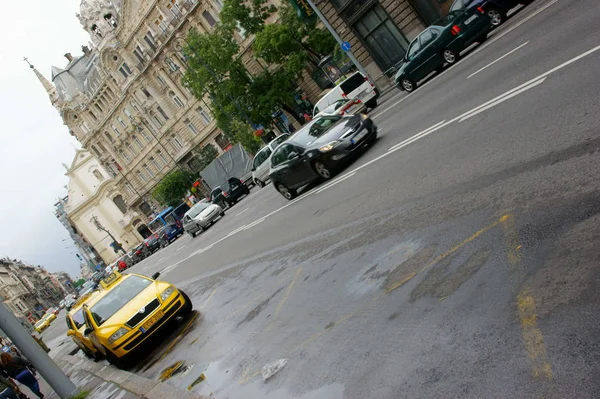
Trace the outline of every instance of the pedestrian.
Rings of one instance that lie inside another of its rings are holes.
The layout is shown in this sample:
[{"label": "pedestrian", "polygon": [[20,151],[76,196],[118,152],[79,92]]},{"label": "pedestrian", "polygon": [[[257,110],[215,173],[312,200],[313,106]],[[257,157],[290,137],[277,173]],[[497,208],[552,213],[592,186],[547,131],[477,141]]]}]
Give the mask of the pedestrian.
[{"label": "pedestrian", "polygon": [[0,399],[19,399],[17,392],[19,391],[15,384],[7,378],[0,376]]},{"label": "pedestrian", "polygon": [[40,390],[39,384],[36,378],[28,368],[33,366],[21,357],[11,355],[4,352],[0,354],[0,364],[8,376],[15,379],[20,383],[26,386],[35,394],[40,398],[44,398],[44,396]]}]

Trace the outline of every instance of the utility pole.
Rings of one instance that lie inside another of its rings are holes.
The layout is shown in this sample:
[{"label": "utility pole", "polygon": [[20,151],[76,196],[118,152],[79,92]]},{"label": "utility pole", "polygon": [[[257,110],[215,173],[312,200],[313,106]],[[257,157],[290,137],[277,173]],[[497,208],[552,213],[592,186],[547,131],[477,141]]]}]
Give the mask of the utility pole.
[{"label": "utility pole", "polygon": [[98,230],[106,232],[112,240],[114,244],[116,249],[122,251],[123,254],[126,254],[126,252],[122,247],[120,244],[110,232],[110,231],[103,226],[98,219],[97,216],[93,216],[91,220],[90,221],[95,225]]},{"label": "utility pole", "polygon": [[69,398],[77,393],[77,388],[73,383],[57,365],[53,361],[21,324],[17,318],[0,302],[0,327],[25,356],[29,360],[57,394],[62,398]]},{"label": "utility pole", "polygon": [[[331,26],[327,20],[317,7],[312,0],[305,0],[310,6],[313,10],[341,47],[343,42],[343,41],[332,26]],[[361,73],[365,76],[369,76],[366,71],[362,65],[349,49],[346,53],[350,59]]]}]

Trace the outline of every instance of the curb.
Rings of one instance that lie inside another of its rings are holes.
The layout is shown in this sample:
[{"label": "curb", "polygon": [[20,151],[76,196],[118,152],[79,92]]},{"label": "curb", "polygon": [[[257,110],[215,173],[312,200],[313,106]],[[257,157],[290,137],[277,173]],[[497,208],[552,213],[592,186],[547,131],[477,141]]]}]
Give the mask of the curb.
[{"label": "curb", "polygon": [[71,365],[77,366],[83,370],[105,381],[115,384],[128,391],[145,399],[162,399],[166,398],[189,399],[208,399],[206,396],[200,395],[185,389],[179,388],[166,383],[153,380],[122,370],[117,369],[111,366],[99,364],[86,359],[69,355],[65,355],[61,360]]}]

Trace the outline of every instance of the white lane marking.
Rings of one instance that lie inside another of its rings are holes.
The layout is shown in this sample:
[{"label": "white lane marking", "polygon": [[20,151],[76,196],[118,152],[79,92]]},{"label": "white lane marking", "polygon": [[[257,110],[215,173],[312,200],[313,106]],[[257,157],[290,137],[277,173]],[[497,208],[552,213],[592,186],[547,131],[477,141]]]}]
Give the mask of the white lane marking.
[{"label": "white lane marking", "polygon": [[517,51],[529,43],[531,41],[527,41],[519,46],[500,57],[468,76],[467,79],[481,72],[491,66],[510,55],[511,54]]},{"label": "white lane marking", "polygon": [[175,250],[178,251],[179,251],[187,247],[185,246],[187,245],[182,245],[184,246],[180,246],[180,247]]},{"label": "white lane marking", "polygon": [[467,59],[481,51],[497,41],[523,24],[545,10],[549,7],[556,3],[559,0],[553,0],[540,8],[533,13],[517,23],[506,30],[497,35],[493,36],[492,40],[491,40],[480,46],[466,57],[463,60],[463,61]]},{"label": "white lane marking", "polygon": [[263,217],[248,225],[244,226],[244,230],[247,230],[261,223],[265,220],[265,217]]},{"label": "white lane marking", "polygon": [[239,216],[250,209],[251,208],[247,208],[242,211],[236,214],[235,217],[238,217]]},{"label": "white lane marking", "polygon": [[158,262],[159,262],[165,259],[164,257],[160,257],[160,258],[155,261]]},{"label": "white lane marking", "polygon": [[479,107],[473,112],[468,113],[459,120],[459,123],[472,117],[493,107],[501,103],[534,87],[544,82],[548,77],[544,77],[514,92],[509,95],[503,97],[498,100],[491,103],[484,107]]},{"label": "white lane marking", "polygon": [[355,175],[356,171],[351,173],[346,174],[340,178],[336,179],[328,184],[318,189],[315,194],[316,194],[320,193],[337,184]]},{"label": "white lane marking", "polygon": [[246,227],[246,225],[244,225],[235,230],[229,233],[226,237],[229,237],[235,234],[240,231],[244,230]]},{"label": "white lane marking", "polygon": [[402,146],[406,143],[410,141],[411,142],[418,137],[422,135],[426,135],[430,130],[433,130],[444,123],[446,121],[444,120],[424,130],[397,144],[391,147],[388,151],[394,151],[397,147]]}]

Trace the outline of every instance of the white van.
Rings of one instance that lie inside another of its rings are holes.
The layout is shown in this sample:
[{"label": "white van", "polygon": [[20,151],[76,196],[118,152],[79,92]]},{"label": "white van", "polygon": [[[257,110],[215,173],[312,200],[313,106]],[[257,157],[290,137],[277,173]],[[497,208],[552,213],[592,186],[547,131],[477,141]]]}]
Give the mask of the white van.
[{"label": "white van", "polygon": [[272,141],[258,152],[253,159],[252,170],[252,179],[258,187],[264,187],[269,178],[270,164],[270,159],[273,152],[279,145],[289,138],[289,134],[282,134]]},{"label": "white van", "polygon": [[[377,100],[379,96],[379,92],[369,79],[359,72],[355,72],[338,85],[333,88],[328,92],[318,101],[313,110],[313,117],[330,105],[343,98],[358,99],[361,101],[366,108],[373,108],[377,106]],[[356,111],[359,112],[363,110],[363,109]]]}]

